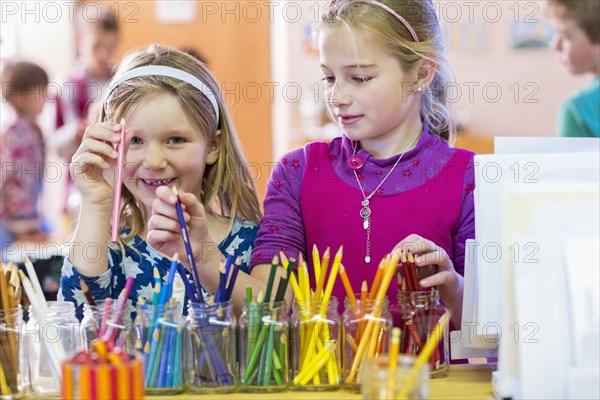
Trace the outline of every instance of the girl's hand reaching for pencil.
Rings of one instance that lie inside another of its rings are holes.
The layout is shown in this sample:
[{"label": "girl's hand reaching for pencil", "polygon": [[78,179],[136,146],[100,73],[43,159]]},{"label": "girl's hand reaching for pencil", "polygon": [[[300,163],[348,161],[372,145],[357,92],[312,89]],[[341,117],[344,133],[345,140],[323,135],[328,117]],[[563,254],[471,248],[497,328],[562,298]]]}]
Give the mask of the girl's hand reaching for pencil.
[{"label": "girl's hand reaching for pencil", "polygon": [[414,257],[416,268],[438,266],[431,271],[438,271],[420,280],[419,283],[424,288],[437,287],[440,293],[440,297],[443,301],[462,299],[463,281],[462,277],[455,271],[453,263],[444,249],[433,242],[418,235],[412,234],[407,237],[395,246],[394,250],[401,250],[405,253],[411,252]]},{"label": "girl's hand reaching for pencil", "polygon": [[189,264],[187,260],[187,254],[176,209],[177,197],[181,202],[190,242],[196,263],[200,264],[202,251],[208,249],[218,249],[211,237],[208,230],[208,219],[204,208],[197,197],[193,194],[180,191],[176,197],[170,187],[162,186],[156,189],[156,198],[152,205],[152,214],[148,222],[146,241],[154,248],[170,257],[176,252],[179,252],[181,263],[189,269]]},{"label": "girl's hand reaching for pencil", "polygon": [[121,141],[121,125],[110,122],[104,122],[88,127],[85,131],[82,142],[78,149],[72,158],[70,166],[70,172],[75,184],[82,196],[83,201],[110,210],[114,199],[114,180],[117,158],[116,145]]}]

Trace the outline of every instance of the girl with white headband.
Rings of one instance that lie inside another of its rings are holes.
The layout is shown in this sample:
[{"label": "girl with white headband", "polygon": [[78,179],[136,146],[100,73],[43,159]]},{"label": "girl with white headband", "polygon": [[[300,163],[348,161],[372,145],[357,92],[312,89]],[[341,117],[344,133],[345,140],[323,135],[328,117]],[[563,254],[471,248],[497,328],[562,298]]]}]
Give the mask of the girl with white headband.
[{"label": "girl with white headband", "polygon": [[[95,299],[118,298],[128,276],[135,276],[135,283],[128,300],[131,312],[139,296],[152,300],[154,286],[153,267],[164,277],[169,270],[170,260],[166,257],[178,252],[182,263],[186,266],[188,281],[194,286],[175,207],[177,199],[171,188],[177,187],[201,284],[206,293],[216,293],[219,282],[219,263],[230,250],[243,261],[237,282],[252,278],[245,274],[261,214],[256,192],[223,96],[215,79],[203,64],[187,54],[168,48],[154,45],[125,57],[108,88],[100,122],[87,128],[83,141],[72,160],[71,174],[82,196],[81,212],[73,240],[63,266],[59,298],[74,301],[79,308],[85,303],[78,278],[83,278]],[[120,140],[121,118],[125,120],[125,151],[123,160],[120,216],[111,222],[115,189],[116,145]],[[173,288],[174,297],[188,304],[182,281]],[[112,224],[118,224],[119,232],[117,243],[108,246]],[[236,299],[238,289],[243,292],[244,286],[239,284],[234,292]]]},{"label": "girl with white headband", "polygon": [[[328,247],[335,251],[343,244],[343,264],[353,288],[358,292],[362,281],[373,282],[380,260],[395,249],[410,250],[415,257],[423,288],[437,287],[455,322],[460,321],[465,241],[474,237],[474,226],[472,153],[450,147],[449,140],[456,129],[445,93],[451,74],[444,52],[439,24],[431,0],[338,0],[330,3],[316,29],[328,113],[344,134],[329,143],[311,143],[284,156],[272,172],[264,205],[266,220],[261,223],[250,265],[253,275],[264,279],[270,259],[281,250],[289,257],[297,257],[299,252],[309,261],[309,271],[313,271],[311,254],[314,244],[321,253]],[[339,279],[332,290],[341,303],[346,293]],[[398,285],[391,285],[387,295],[392,303],[396,302]]]}]

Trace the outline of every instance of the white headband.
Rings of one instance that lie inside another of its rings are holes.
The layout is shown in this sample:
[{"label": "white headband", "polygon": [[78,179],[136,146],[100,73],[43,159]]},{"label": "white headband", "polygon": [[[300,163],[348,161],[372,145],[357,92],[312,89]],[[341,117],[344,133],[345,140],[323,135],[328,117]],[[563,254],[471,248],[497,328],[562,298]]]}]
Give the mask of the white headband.
[{"label": "white headband", "polygon": [[159,65],[149,65],[146,66],[135,68],[126,72],[117,79],[110,83],[104,105],[104,109],[106,114],[106,104],[112,93],[118,86],[128,80],[142,76],[161,76],[174,78],[187,83],[193,86],[201,92],[211,103],[216,114],[217,124],[219,119],[219,110],[216,97],[210,87],[196,77],[184,71],[171,67]]}]

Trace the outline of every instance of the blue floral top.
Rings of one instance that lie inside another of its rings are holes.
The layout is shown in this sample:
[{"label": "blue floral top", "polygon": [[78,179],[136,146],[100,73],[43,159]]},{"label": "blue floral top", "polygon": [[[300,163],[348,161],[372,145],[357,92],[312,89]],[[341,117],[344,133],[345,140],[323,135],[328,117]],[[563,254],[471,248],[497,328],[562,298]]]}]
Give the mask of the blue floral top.
[{"label": "blue floral top", "polygon": [[[171,261],[137,235],[125,247],[125,258],[123,259],[120,247],[110,247],[108,260],[109,266],[108,270],[99,276],[90,277],[80,274],[70,261],[66,257],[62,266],[60,287],[57,300],[73,302],[76,306],[77,317],[81,319],[83,315],[83,306],[86,300],[79,282],[80,277],[85,281],[94,299],[98,300],[109,298],[117,299],[120,293],[125,286],[126,279],[130,276],[136,278],[127,302],[127,309],[131,318],[135,320],[135,309],[138,298],[152,299],[154,291],[153,267],[157,267],[163,281],[166,282]],[[231,251],[242,258],[241,271],[249,273],[248,266],[253,245],[258,229],[257,224],[236,218],[232,229],[227,236],[218,246],[221,253],[225,256]],[[179,274],[176,274],[173,289],[173,297],[179,301],[181,305],[186,305],[188,297],[185,293],[185,288]],[[191,273],[186,270],[186,274],[189,282],[195,288]],[[202,289],[205,298],[208,299],[208,294]],[[182,307],[186,314],[186,307]]]}]

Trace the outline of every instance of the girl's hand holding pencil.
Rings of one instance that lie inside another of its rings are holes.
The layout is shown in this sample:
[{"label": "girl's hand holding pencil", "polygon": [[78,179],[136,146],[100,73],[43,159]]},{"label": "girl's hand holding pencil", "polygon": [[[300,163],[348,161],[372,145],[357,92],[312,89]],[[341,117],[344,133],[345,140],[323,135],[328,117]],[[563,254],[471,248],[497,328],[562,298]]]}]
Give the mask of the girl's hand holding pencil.
[{"label": "girl's hand holding pencil", "polygon": [[[189,236],[189,240],[195,260],[201,260],[202,247],[216,249],[217,245],[212,239],[209,233],[207,216],[203,206],[194,194],[180,191],[175,195],[172,189],[166,186],[160,186],[156,191],[157,198],[152,205],[152,215],[149,220],[148,225],[147,241],[152,247],[165,254],[172,254],[176,252],[183,255],[187,254],[186,248],[182,239],[182,232],[177,212],[176,205],[179,198],[181,204],[184,218]],[[182,256],[180,261],[189,269],[190,267],[187,258]]]},{"label": "girl's hand holding pencil", "polygon": [[105,122],[90,126],[86,129],[82,143],[72,158],[70,166],[70,173],[84,201],[110,211],[113,205],[115,167],[117,163],[117,155],[116,146],[121,140],[121,133],[122,125],[110,122]]},{"label": "girl's hand holding pencil", "polygon": [[423,289],[431,288],[435,286],[440,292],[440,297],[444,300],[450,300],[454,299],[458,296],[462,297],[462,277],[456,272],[453,264],[445,250],[431,241],[415,234],[408,236],[395,246],[395,250],[402,250],[403,253],[414,255],[414,265],[420,268],[431,266],[435,268],[430,276],[425,277],[423,273],[418,274],[418,282]]}]

